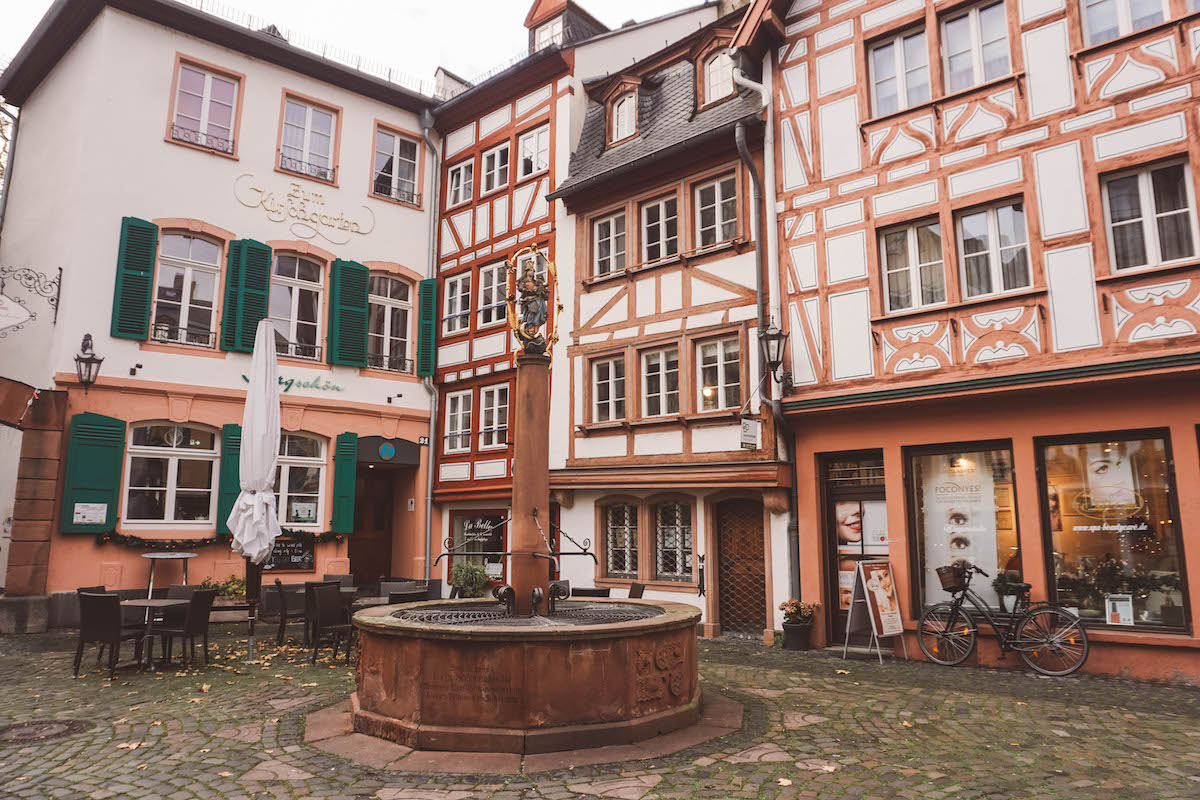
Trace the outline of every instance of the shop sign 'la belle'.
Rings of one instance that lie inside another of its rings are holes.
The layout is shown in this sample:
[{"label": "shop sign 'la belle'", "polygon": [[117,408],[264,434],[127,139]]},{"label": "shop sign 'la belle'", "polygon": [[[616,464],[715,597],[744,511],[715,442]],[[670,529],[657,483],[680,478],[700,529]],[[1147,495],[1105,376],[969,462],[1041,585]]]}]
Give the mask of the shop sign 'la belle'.
[{"label": "shop sign 'la belle'", "polygon": [[[532,355],[544,355],[558,340],[558,320],[564,307],[558,299],[556,266],[534,245],[514,253],[507,261],[507,316],[509,325],[522,347],[524,353]],[[549,305],[552,293],[556,307],[553,325],[549,321]]]}]

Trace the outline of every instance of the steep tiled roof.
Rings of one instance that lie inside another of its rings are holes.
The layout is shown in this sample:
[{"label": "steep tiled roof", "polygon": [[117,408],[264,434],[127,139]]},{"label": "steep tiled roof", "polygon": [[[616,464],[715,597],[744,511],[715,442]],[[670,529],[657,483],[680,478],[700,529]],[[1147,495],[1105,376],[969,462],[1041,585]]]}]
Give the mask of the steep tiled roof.
[{"label": "steep tiled roof", "polygon": [[604,104],[593,101],[589,104],[578,146],[571,157],[568,177],[550,197],[554,198],[568,196],[585,186],[628,172],[650,158],[663,155],[664,151],[682,149],[695,140],[703,140],[723,129],[731,127],[738,121],[757,116],[761,110],[761,98],[752,90],[741,88],[737,97],[697,113],[695,64],[685,57],[644,78],[639,88],[638,136],[627,142],[606,149],[606,110]]}]

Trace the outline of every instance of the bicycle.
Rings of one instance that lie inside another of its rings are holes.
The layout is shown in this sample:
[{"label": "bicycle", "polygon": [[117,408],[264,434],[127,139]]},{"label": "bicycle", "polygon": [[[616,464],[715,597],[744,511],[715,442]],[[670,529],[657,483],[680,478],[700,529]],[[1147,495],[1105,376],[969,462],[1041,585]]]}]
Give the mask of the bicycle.
[{"label": "bicycle", "polygon": [[1089,646],[1085,629],[1077,616],[1063,608],[1046,603],[1029,603],[1030,584],[1017,584],[1018,594],[1007,625],[1002,627],[980,596],[970,589],[970,580],[975,573],[989,577],[982,569],[970,564],[956,564],[936,569],[944,589],[953,595],[952,601],[935,604],[923,613],[918,624],[918,642],[927,659],[937,664],[952,666],[962,663],[976,646],[977,624],[969,609],[964,608],[964,600],[968,600],[996,633],[1002,660],[1009,651],[1016,651],[1034,671],[1049,676],[1066,676],[1080,669],[1087,658]]}]

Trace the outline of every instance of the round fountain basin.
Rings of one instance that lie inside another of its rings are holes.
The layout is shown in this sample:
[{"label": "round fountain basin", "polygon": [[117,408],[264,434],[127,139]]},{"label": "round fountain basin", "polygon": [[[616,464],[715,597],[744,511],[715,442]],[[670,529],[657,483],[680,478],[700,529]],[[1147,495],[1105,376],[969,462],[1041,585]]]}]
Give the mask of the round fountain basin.
[{"label": "round fountain basin", "polygon": [[353,619],[360,635],[356,693],[350,699],[355,730],[420,749],[456,751],[538,753],[635,742],[685,727],[698,719],[700,709],[695,628],[701,611],[688,604],[622,599],[562,602],[554,617],[508,618],[492,599],[436,601],[377,607],[358,612]]}]

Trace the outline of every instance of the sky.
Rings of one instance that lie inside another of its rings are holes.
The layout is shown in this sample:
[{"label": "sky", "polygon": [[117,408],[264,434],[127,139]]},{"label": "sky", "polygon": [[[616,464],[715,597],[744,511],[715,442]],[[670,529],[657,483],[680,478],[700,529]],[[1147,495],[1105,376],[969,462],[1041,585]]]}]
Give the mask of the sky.
[{"label": "sky", "polygon": [[[514,57],[528,45],[523,22],[533,0],[220,0],[203,0],[205,9],[219,6],[233,12],[244,12],[277,25],[281,30],[292,31],[394,68],[430,82],[438,64],[468,80]],[[13,58],[53,0],[0,0],[0,64]],[[580,0],[579,4],[612,29],[630,19],[643,20],[696,4],[700,0]]]}]

